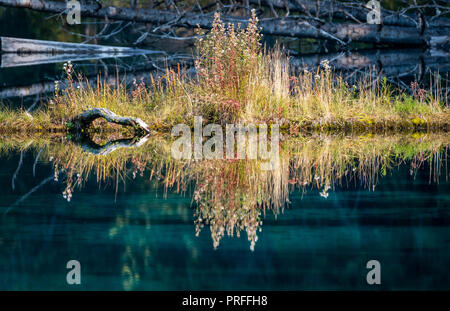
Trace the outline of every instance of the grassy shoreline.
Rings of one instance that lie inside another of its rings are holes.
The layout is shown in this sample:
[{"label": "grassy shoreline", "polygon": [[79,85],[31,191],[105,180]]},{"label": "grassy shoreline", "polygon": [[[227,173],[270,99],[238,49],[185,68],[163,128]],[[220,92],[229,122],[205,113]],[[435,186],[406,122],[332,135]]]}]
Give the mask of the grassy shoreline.
[{"label": "grassy shoreline", "polygon": [[276,48],[268,52],[261,47],[257,17],[253,16],[247,28],[241,29],[224,25],[217,14],[212,31],[197,42],[198,58],[195,63],[197,75],[192,79],[187,78],[181,69],[167,69],[165,74],[156,79],[151,75],[149,85],[136,80],[131,90],[118,83],[114,87],[101,82],[93,89],[89,83],[82,83],[84,78],[77,76],[79,84],[74,81],[75,73],[70,63],[65,65],[67,89],[56,91],[53,97],[41,108],[32,114],[25,111],[0,108],[0,133],[38,132],[70,132],[71,121],[82,112],[95,107],[108,109],[121,116],[139,117],[155,132],[169,132],[174,125],[181,123],[193,126],[194,116],[202,116],[205,122],[224,125],[228,123],[279,124],[282,132],[294,135],[299,132],[368,131],[376,132],[383,131],[450,131],[450,109],[443,95],[438,80],[434,89],[424,90],[414,83],[412,95],[400,92],[388,84],[385,79],[375,79],[369,75],[353,85],[348,85],[341,76],[334,73],[326,61],[313,72],[292,73],[289,64],[289,59]]},{"label": "grassy shoreline", "polygon": [[276,215],[289,205],[290,192],[297,189],[305,193],[311,191],[316,192],[325,199],[335,189],[350,184],[360,184],[363,188],[374,191],[382,177],[393,172],[401,164],[408,164],[410,179],[424,171],[429,173],[430,182],[438,182],[442,178],[448,178],[447,158],[450,145],[450,136],[446,133],[435,134],[361,135],[324,135],[289,137],[280,144],[280,167],[275,170],[260,170],[261,160],[238,159],[234,160],[176,160],[170,155],[171,137],[153,136],[143,145],[138,148],[122,148],[106,155],[90,154],[83,146],[67,139],[63,135],[54,133],[37,137],[20,135],[0,136],[0,155],[27,152],[36,156],[35,164],[46,163],[52,166],[55,181],[61,181],[62,195],[69,202],[78,189],[84,187],[90,179],[96,178],[98,185],[112,184],[119,190],[119,184],[124,184],[136,178],[149,179],[155,187],[163,186],[164,195],[169,190],[192,195],[195,228],[197,235],[205,225],[210,228],[213,245],[217,249],[223,236],[237,234],[246,230],[251,250],[256,246],[257,232],[261,229],[264,213],[270,211]]}]

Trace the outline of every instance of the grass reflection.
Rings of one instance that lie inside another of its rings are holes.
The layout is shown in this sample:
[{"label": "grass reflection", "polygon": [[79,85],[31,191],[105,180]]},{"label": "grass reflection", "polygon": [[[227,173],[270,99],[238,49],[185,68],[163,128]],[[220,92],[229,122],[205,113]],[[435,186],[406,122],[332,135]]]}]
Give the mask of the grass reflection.
[{"label": "grass reflection", "polygon": [[263,215],[268,209],[276,215],[289,205],[289,193],[297,187],[303,191],[319,190],[322,197],[327,198],[330,191],[350,183],[358,183],[369,190],[375,190],[380,178],[402,163],[409,165],[412,177],[427,163],[430,168],[430,181],[438,182],[441,175],[448,175],[445,159],[450,143],[450,136],[445,133],[417,133],[385,135],[368,133],[363,135],[330,135],[320,134],[285,138],[280,144],[280,164],[275,170],[261,170],[259,160],[243,159],[209,160],[175,160],[171,155],[171,138],[160,136],[151,137],[138,147],[118,148],[107,154],[92,153],[80,143],[57,135],[36,137],[13,136],[1,140],[0,153],[7,153],[13,150],[23,150],[33,149],[40,159],[51,161],[54,171],[54,179],[66,185],[62,195],[69,201],[77,188],[82,187],[90,176],[95,176],[99,184],[113,182],[118,192],[119,183],[125,183],[137,178],[148,178],[163,186],[166,191],[184,192],[192,196],[196,231],[198,235],[204,226],[209,226],[214,248],[218,247],[223,236],[238,236],[245,231],[253,251],[263,224]]}]

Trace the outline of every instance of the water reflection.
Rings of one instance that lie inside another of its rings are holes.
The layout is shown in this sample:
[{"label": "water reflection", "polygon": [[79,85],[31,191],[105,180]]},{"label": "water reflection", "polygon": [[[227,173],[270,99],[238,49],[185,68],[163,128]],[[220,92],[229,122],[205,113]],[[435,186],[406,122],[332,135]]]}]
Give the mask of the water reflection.
[{"label": "water reflection", "polygon": [[[82,188],[78,188],[71,202],[64,201],[60,182],[48,182],[26,200],[0,217],[0,289],[61,289],[65,290],[90,289],[118,290],[123,289],[145,290],[252,289],[374,289],[365,282],[365,264],[370,259],[377,258],[383,263],[382,289],[449,289],[448,260],[450,256],[448,245],[450,222],[449,198],[450,183],[441,178],[440,185],[429,181],[429,166],[424,162],[424,169],[417,170],[416,177],[410,176],[410,163],[404,163],[378,180],[376,192],[351,183],[336,187],[325,200],[316,189],[290,191],[290,206],[275,217],[271,212],[264,215],[264,229],[260,234],[255,251],[250,253],[247,238],[224,238],[217,250],[212,247],[210,233],[205,229],[196,238],[192,221],[191,198],[168,190],[166,196],[156,180],[137,174],[135,181],[127,180],[125,192],[122,183],[115,199],[116,184],[105,181],[100,188],[95,177],[85,180]],[[26,192],[48,176],[50,167],[44,161],[39,159],[34,178],[32,167],[37,153],[34,148],[23,154],[23,166],[16,181],[16,190],[11,193],[11,177],[16,169],[19,155],[10,149],[7,156],[2,156],[0,175],[2,198],[1,212],[18,198],[18,194]],[[75,287],[66,284],[66,261],[76,259],[82,263],[82,285]]]},{"label": "water reflection", "polygon": [[[305,194],[309,191],[316,191],[324,200],[337,188],[357,184],[374,192],[381,178],[391,173],[393,169],[403,164],[409,166],[409,174],[413,179],[419,170],[429,166],[429,181],[435,183],[442,177],[448,178],[446,157],[450,139],[449,134],[431,133],[416,133],[387,135],[370,133],[358,135],[313,135],[291,137],[281,142],[279,167],[274,170],[261,170],[259,160],[241,159],[213,160],[175,160],[171,155],[171,138],[159,136],[137,138],[123,138],[103,143],[94,143],[95,135],[90,143],[57,136],[53,137],[31,138],[12,137],[2,142],[1,151],[8,152],[12,149],[24,151],[31,150],[42,160],[52,161],[53,179],[64,184],[63,196],[69,203],[76,190],[84,187],[90,176],[95,176],[98,186],[113,183],[117,195],[120,184],[126,185],[139,176],[163,186],[165,196],[169,191],[192,196],[195,229],[197,237],[205,226],[209,227],[214,248],[218,247],[225,236],[239,236],[245,231],[252,251],[262,229],[264,215],[269,211],[278,216],[290,203],[290,193],[295,190]],[[10,206],[6,213],[22,202],[24,197]],[[21,159],[12,179],[13,184],[21,164]]]}]

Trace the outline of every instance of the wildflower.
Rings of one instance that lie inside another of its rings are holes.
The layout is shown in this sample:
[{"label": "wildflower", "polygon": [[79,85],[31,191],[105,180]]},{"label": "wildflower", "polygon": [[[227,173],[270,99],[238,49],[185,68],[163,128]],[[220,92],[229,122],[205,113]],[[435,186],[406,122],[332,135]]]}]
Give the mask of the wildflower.
[{"label": "wildflower", "polygon": [[321,61],[321,63],[320,63],[323,68],[327,71],[329,71],[331,67],[330,68],[329,60],[325,59],[326,60]]},{"label": "wildflower", "polygon": [[63,68],[67,76],[67,80],[71,83],[72,83],[72,77],[73,69],[72,71],[73,66],[71,62],[71,61],[66,62],[68,63],[64,63]]},{"label": "wildflower", "polygon": [[417,92],[417,95],[422,103],[423,99],[424,100],[427,93],[427,90],[423,89],[419,89]]}]

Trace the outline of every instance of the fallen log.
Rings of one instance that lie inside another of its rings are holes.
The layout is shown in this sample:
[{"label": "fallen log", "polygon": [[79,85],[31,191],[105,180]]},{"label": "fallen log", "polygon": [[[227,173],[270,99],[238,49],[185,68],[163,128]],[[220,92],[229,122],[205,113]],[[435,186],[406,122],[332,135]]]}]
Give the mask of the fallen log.
[{"label": "fallen log", "polygon": [[146,133],[150,133],[150,130],[147,124],[139,118],[129,117],[122,117],[118,116],[114,113],[108,109],[104,108],[95,108],[83,112],[79,115],[73,118],[72,121],[74,129],[78,131],[88,128],[91,123],[95,120],[99,118],[103,118],[107,121],[113,123],[125,126],[131,126],[144,131]]},{"label": "fallen log", "polygon": [[[367,21],[367,15],[370,10],[365,5],[367,1],[347,3],[343,2],[326,0],[317,1],[305,0],[250,0],[250,3],[256,5],[273,6],[274,8],[298,12],[313,16],[330,16],[345,20],[356,21],[364,23]],[[389,10],[381,8],[380,10],[382,22],[385,25],[408,27],[419,27],[422,21],[419,14],[408,14]],[[450,28],[450,19],[445,17],[434,18],[431,16],[424,16],[426,23],[425,27],[446,27]]]},{"label": "fallen log", "polygon": [[72,61],[90,59],[97,59],[115,57],[124,57],[140,55],[159,54],[166,54],[163,52],[126,47],[108,46],[89,44],[71,43],[41,40],[19,38],[7,37],[0,37],[1,55],[1,68],[8,67],[26,66],[44,63],[53,63],[64,62],[68,60]]},{"label": "fallen log", "polygon": [[439,53],[439,51],[431,49],[423,51],[422,49],[395,49],[383,50],[376,49],[372,50],[362,50],[349,53],[342,52],[338,53],[316,54],[307,54],[290,57],[290,65],[298,70],[308,69],[308,70],[317,68],[321,63],[325,59],[329,61],[330,65],[334,70],[341,71],[364,70],[375,68],[380,69],[389,76],[397,76],[397,68],[405,68],[424,67],[423,70],[430,70],[436,72],[446,72],[450,71],[450,54]]},{"label": "fallen log", "polygon": [[42,40],[20,38],[0,36],[1,44],[1,53],[21,53],[25,54],[34,53],[59,54],[97,54],[138,55],[147,54],[164,53],[160,51],[153,51],[128,47],[110,46],[91,44],[76,43]]},{"label": "fallen log", "polygon": [[[385,44],[430,45],[430,42],[450,42],[450,37],[446,28],[428,28],[424,30],[413,27],[383,26],[364,24],[351,24],[347,23],[337,24],[329,23],[323,24],[316,21],[309,21],[297,17],[289,18],[265,18],[260,20],[261,32],[267,35],[283,36],[332,40],[344,44],[354,41]],[[151,9],[134,9],[114,6],[104,7],[94,4],[82,4],[80,10],[81,16],[87,17],[102,18],[106,17],[111,20],[123,20],[156,24],[160,25],[192,28],[200,27],[206,29],[210,29],[214,18],[212,13],[178,13],[171,11],[163,11]],[[50,1],[30,0],[26,1],[16,0],[0,0],[0,5],[21,8],[27,8],[39,11],[58,13],[67,11],[65,3]],[[245,27],[248,22],[247,17],[229,16],[221,16],[224,23],[240,24]],[[436,40],[437,36],[441,38]]]},{"label": "fallen log", "polygon": [[[338,53],[294,55],[290,56],[290,64],[293,71],[314,70],[319,66],[324,59],[328,60],[333,69],[340,72],[358,70],[365,71],[371,69],[377,70],[380,75],[393,78],[399,75],[406,76],[412,76],[417,75],[416,79],[422,79],[425,72],[437,72],[444,73],[450,71],[450,53],[432,49],[426,50],[416,49],[377,50],[362,50],[349,53],[342,52]],[[87,75],[85,80],[73,84],[74,88],[90,86],[95,88],[99,80],[103,83],[116,87],[118,82],[129,87],[135,81],[145,81],[149,86],[151,74],[156,81],[166,71],[159,71],[151,62],[146,64],[134,63],[134,65],[139,71],[126,72],[126,74],[110,75],[101,78],[97,74]],[[42,81],[27,86],[19,85],[11,85],[4,87],[0,87],[0,99],[19,97],[23,98],[38,95],[42,96],[55,92],[55,83],[51,81]],[[191,77],[195,75],[193,64],[195,59],[183,59],[183,65],[187,66],[185,74]],[[179,63],[176,58],[168,62],[164,62],[169,66],[174,66]],[[64,89],[65,85],[61,83],[58,88]]]},{"label": "fallen log", "polygon": [[120,139],[112,141],[110,141],[103,145],[100,145],[92,141],[91,137],[84,137],[81,139],[76,141],[81,147],[85,152],[95,155],[100,156],[104,156],[113,152],[118,149],[125,148],[137,148],[141,147],[144,143],[148,141],[149,137],[149,133],[147,135],[139,138],[137,137]]}]

